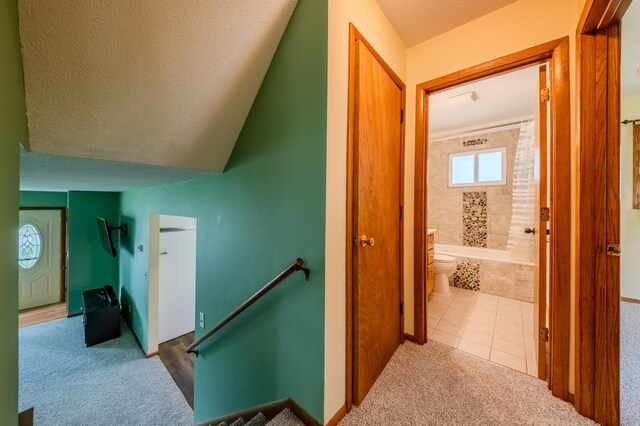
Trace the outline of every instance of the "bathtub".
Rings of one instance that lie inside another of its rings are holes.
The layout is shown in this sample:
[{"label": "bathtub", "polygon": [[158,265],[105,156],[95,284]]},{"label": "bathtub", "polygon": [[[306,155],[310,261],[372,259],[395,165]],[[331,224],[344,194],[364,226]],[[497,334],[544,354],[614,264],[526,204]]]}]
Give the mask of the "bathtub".
[{"label": "bathtub", "polygon": [[533,303],[534,293],[533,283],[534,275],[534,263],[513,258],[508,251],[475,247],[435,244],[434,248],[435,252],[453,256],[457,259],[457,271],[452,275],[451,284],[457,287]]}]

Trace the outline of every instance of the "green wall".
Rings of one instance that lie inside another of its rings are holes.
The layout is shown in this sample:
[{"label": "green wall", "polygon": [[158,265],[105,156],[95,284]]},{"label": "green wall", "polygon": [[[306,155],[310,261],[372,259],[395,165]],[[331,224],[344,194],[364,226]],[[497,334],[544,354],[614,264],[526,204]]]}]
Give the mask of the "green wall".
[{"label": "green wall", "polygon": [[17,322],[18,302],[18,277],[16,260],[17,248],[19,168],[19,142],[27,143],[27,138],[24,90],[18,27],[17,4],[15,0],[0,1],[0,197],[0,298],[2,309],[0,309],[0,340],[2,347],[0,354],[0,424],[12,425],[17,423],[18,397],[18,326]]},{"label": "green wall", "polygon": [[68,195],[67,192],[55,192],[33,191],[20,191],[19,198],[20,207],[67,207],[67,199]]},{"label": "green wall", "polygon": [[118,292],[119,284],[119,260],[110,256],[102,247],[96,223],[96,216],[105,217],[110,224],[119,225],[119,193],[70,191],[68,195],[68,283],[68,311],[70,315],[79,314],[82,303],[82,291],[111,284]]},{"label": "green wall", "polygon": [[[318,420],[323,421],[324,335],[324,278],[327,55],[327,0],[300,0],[245,124],[224,174],[182,183],[126,192],[121,195],[121,221],[130,223],[131,231],[122,242],[121,269],[122,300],[132,307],[130,324],[144,346],[147,341],[147,285],[149,213],[157,213],[197,217],[197,312],[205,312],[208,329],[252,294],[297,257],[303,257],[312,271],[310,282],[305,282],[302,273],[296,273],[205,344],[196,360],[195,381],[195,422],[291,396]],[[134,247],[144,244],[143,253]],[[203,330],[198,327],[195,332],[200,336]]]}]

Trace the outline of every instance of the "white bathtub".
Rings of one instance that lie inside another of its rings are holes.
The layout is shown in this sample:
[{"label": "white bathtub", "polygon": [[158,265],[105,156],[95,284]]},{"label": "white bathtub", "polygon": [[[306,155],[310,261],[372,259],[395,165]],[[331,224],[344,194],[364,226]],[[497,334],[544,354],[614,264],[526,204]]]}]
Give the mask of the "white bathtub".
[{"label": "white bathtub", "polygon": [[444,253],[456,257],[457,263],[457,270],[451,278],[451,282],[454,286],[467,289],[533,303],[533,289],[534,267],[532,262],[513,259],[508,251],[484,248],[435,244],[434,248],[436,253]]},{"label": "white bathtub", "polygon": [[434,244],[434,252],[447,254],[456,257],[462,257],[470,259],[487,260],[510,263],[529,266],[534,266],[534,262],[525,261],[512,258],[511,253],[504,250],[491,249],[479,247],[458,246],[441,244]]}]

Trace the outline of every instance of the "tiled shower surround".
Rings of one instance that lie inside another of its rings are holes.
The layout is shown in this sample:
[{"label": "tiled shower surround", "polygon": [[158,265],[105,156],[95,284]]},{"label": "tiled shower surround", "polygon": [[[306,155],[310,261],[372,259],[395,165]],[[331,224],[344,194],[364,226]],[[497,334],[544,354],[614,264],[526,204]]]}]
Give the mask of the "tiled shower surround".
[{"label": "tiled shower surround", "polygon": [[[428,227],[438,229],[434,240],[440,244],[506,250],[512,215],[513,172],[519,136],[519,129],[513,129],[486,133],[468,138],[459,138],[429,143],[428,178]],[[472,290],[526,302],[533,302],[533,266],[497,260],[486,260],[457,256],[457,269],[452,278],[453,285],[461,289]],[[449,165],[449,154],[453,153],[474,151],[502,147],[506,148],[506,184],[501,185],[448,187]],[[480,147],[466,141],[470,139],[486,140]]]},{"label": "tiled shower surround", "polygon": [[534,270],[532,265],[494,260],[467,258],[456,256],[458,267],[452,278],[453,284],[456,287],[527,302],[533,302],[533,288]]},{"label": "tiled shower surround", "polygon": [[[428,227],[438,229],[435,242],[451,245],[464,245],[504,250],[507,244],[512,213],[512,200],[513,172],[519,136],[519,129],[513,129],[486,133],[466,138],[459,138],[429,143],[428,174]],[[448,187],[448,157],[450,153],[469,152],[506,146],[506,185]],[[487,143],[477,146],[464,144],[470,139],[486,139]]]}]

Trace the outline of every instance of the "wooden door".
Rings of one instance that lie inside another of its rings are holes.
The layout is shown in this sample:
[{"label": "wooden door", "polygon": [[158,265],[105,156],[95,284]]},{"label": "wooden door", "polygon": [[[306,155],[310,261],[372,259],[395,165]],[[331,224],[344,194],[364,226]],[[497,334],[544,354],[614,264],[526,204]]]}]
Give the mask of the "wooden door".
[{"label": "wooden door", "polygon": [[362,41],[357,41],[355,48],[356,70],[355,93],[355,122],[353,182],[353,230],[354,236],[353,263],[354,301],[354,403],[360,404],[394,353],[401,341],[401,241],[400,232],[402,137],[402,113],[403,91],[376,56]]},{"label": "wooden door", "polygon": [[20,210],[20,225],[18,235],[19,294],[19,309],[21,310],[33,308],[60,302],[63,296],[62,291],[62,212],[58,210]]},{"label": "wooden door", "polygon": [[543,89],[548,88],[547,64],[539,66],[539,85],[540,91],[538,121],[538,135],[535,139],[536,146],[535,155],[536,207],[537,207],[535,228],[536,232],[535,237],[536,241],[535,246],[536,255],[534,262],[534,310],[533,333],[538,371],[538,378],[546,380],[547,376],[546,350],[548,337],[541,333],[542,329],[547,327],[547,243],[548,217],[544,217],[542,208],[548,208],[547,180],[547,148],[549,137],[548,114],[548,97],[543,99],[542,93]]}]

